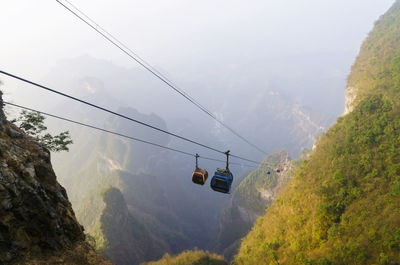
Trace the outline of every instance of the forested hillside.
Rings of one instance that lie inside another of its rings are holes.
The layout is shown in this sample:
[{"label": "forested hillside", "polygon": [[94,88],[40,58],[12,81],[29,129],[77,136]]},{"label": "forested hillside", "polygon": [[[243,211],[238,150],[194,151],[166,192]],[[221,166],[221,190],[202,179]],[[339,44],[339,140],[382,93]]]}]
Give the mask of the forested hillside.
[{"label": "forested hillside", "polygon": [[337,123],[323,136],[310,158],[305,161],[297,172],[295,178],[264,216],[258,220],[256,225],[243,241],[238,255],[235,260],[236,264],[399,264],[400,260],[400,103],[400,4],[398,0],[389,11],[377,21],[374,28],[363,45],[349,78],[347,109],[350,113],[338,119]]},{"label": "forested hillside", "polygon": [[165,254],[159,261],[144,263],[141,265],[227,265],[228,263],[221,256],[207,252],[202,251],[198,250],[192,251],[186,251],[176,256],[170,256],[169,254]]},{"label": "forested hillside", "polygon": [[[246,176],[233,193],[229,205],[223,209],[220,219],[220,231],[218,235],[216,251],[223,254],[228,261],[235,255],[240,245],[241,240],[250,230],[257,219],[265,214],[265,211],[274,201],[293,176],[294,172],[298,165],[305,155],[305,154],[299,158],[291,161],[289,155],[286,151],[279,151],[268,156],[258,168]],[[275,171],[279,164],[282,171],[278,173]]]}]

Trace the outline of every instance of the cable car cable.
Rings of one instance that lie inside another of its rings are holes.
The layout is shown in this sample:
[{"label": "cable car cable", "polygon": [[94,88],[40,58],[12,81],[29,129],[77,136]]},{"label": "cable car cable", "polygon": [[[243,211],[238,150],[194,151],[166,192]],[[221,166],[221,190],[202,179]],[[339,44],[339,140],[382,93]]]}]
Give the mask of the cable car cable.
[{"label": "cable car cable", "polygon": [[50,88],[28,80],[23,78],[4,71],[0,70],[0,73],[19,80],[38,87],[51,92],[68,98],[92,107],[117,116],[131,121],[150,128],[172,136],[191,143],[201,146],[208,149],[219,153],[224,154],[224,152],[214,148],[187,138],[157,127],[135,119],[131,118],[127,116],[105,108],[89,102],[75,97]]},{"label": "cable car cable", "polygon": [[[150,128],[172,136],[177,138],[205,148],[222,154],[226,153],[217,149],[198,142],[168,131],[146,123],[129,117],[125,115],[119,113],[97,105],[75,97],[45,86],[23,78],[7,72],[0,70],[0,73],[32,85],[48,91],[68,98],[81,103],[89,106],[103,111],[117,116]],[[240,156],[232,155],[232,157],[257,164],[261,164],[261,162],[256,161],[245,158]]]},{"label": "cable car cable", "polygon": [[[97,32],[131,58],[171,88],[189,101],[224,127],[230,131],[249,145],[256,149],[263,154],[267,155],[269,154],[242,136],[226,124],[216,117],[213,113],[208,110],[186,92],[171,81],[143,59],[134,52],[128,47],[107,31],[82,11],[74,5],[67,0],[64,1],[66,2],[81,14],[87,18],[92,23],[90,23],[81,16],[74,11],[59,0],[56,0],[58,3],[82,21]],[[94,25],[90,24],[93,23]]]},{"label": "cable car cable", "polygon": [[[51,117],[71,123],[79,125],[85,127],[108,133],[125,138],[154,146],[165,149],[182,154],[189,156],[196,157],[196,155],[180,150],[165,146],[148,141],[144,140],[134,137],[123,134],[113,131],[98,127],[85,123],[77,121],[56,115],[40,111],[13,103],[3,101],[4,104],[16,107],[22,109],[34,112]],[[200,156],[198,157],[207,160],[225,163],[225,161],[217,159],[206,157]],[[255,167],[257,166],[243,164],[239,163],[231,162],[233,164],[248,167]]]}]

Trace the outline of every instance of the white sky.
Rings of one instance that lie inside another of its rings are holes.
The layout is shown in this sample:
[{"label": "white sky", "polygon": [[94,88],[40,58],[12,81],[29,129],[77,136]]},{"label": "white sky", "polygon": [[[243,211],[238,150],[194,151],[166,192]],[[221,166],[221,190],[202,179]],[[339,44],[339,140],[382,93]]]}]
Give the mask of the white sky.
[{"label": "white sky", "polygon": [[[225,110],[218,109],[216,102],[221,102],[227,90],[223,86],[234,87],[231,83],[241,83],[234,88],[247,92],[251,96],[270,83],[288,95],[296,94],[295,100],[312,107],[317,107],[315,100],[321,100],[319,111],[324,112],[324,104],[331,102],[328,112],[339,115],[342,109],[345,80],[361,44],[377,19],[393,4],[393,0],[191,0],[70,0],[110,32],[116,36],[149,62],[166,72],[179,84],[184,84],[183,88],[213,111],[232,112],[240,102],[240,97]],[[0,69],[39,82],[63,59],[75,58],[87,54],[127,68],[138,67],[138,65],[67,11],[54,0],[0,0]],[[32,101],[40,96],[37,89],[29,89],[17,82],[0,75],[0,79],[5,83],[7,98],[17,103],[32,106]],[[193,107],[183,114],[186,118],[193,117],[191,113],[207,118]],[[171,91],[171,98],[159,98],[172,103],[178,96]],[[279,77],[279,81],[267,79],[270,72]],[[149,92],[135,86],[139,96]],[[319,74],[316,68],[333,63],[331,67],[324,68]],[[156,102],[152,102],[146,111],[154,111]],[[58,89],[62,84],[44,84]],[[40,110],[51,111],[48,106],[39,106]],[[217,97],[214,89],[220,88],[222,92]],[[148,91],[161,95],[155,88]],[[37,102],[53,101],[47,98]],[[305,91],[315,83],[315,88]],[[301,69],[314,66],[314,69]],[[338,60],[333,60],[337,54]],[[165,89],[161,84],[159,89]]]},{"label": "white sky", "polygon": [[[152,63],[167,69],[179,69],[179,65],[184,64],[194,65],[208,56],[218,61],[236,54],[239,59],[246,57],[251,60],[249,56],[299,53],[312,51],[351,50],[357,49],[377,18],[389,8],[394,0],[252,0],[248,1],[228,0],[107,0],[70,0],[106,28],[128,44],[134,50]],[[2,0],[0,22],[0,65],[2,69],[30,76],[43,75],[60,59],[89,54],[95,57],[110,60],[117,64],[129,67],[135,66],[135,64],[60,6],[55,0]]]},{"label": "white sky", "polygon": [[[192,0],[70,0],[73,3],[153,65],[167,73],[188,92],[207,105],[207,99],[214,95],[216,102],[220,101],[227,90],[243,78],[242,84],[237,89],[256,89],[270,82],[271,75],[279,76],[278,86],[284,94],[292,95],[294,100],[320,111],[337,115],[342,109],[345,80],[361,44],[377,19],[391,6],[395,0]],[[87,54],[99,59],[103,59],[126,68],[139,67],[136,63],[67,11],[54,0],[1,0],[0,33],[0,69],[39,82],[62,60],[81,56]],[[30,89],[11,79],[0,76],[9,97],[15,102],[26,104],[36,96],[36,90]],[[332,81],[316,71],[321,65],[327,65],[327,76],[337,75]],[[208,103],[212,111],[217,110],[215,103]],[[57,83],[45,84],[57,88],[63,85]],[[336,54],[339,60],[333,62]],[[214,89],[222,89],[219,94]],[[212,89],[204,90],[207,85]],[[249,91],[249,95],[256,94]]]}]

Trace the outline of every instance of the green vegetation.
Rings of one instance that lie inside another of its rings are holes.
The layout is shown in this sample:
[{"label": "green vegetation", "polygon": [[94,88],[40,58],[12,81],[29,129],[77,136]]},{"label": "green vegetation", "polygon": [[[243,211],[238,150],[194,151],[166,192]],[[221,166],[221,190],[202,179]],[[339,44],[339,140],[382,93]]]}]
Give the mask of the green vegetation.
[{"label": "green vegetation", "polygon": [[[89,242],[98,252],[102,253],[118,264],[129,264],[133,261],[138,262],[160,258],[162,254],[168,251],[172,253],[182,251],[181,246],[187,244],[184,235],[173,230],[177,222],[176,217],[167,210],[161,188],[157,183],[154,176],[143,174],[134,175],[124,171],[116,170],[100,179],[97,186],[80,204],[76,211],[80,221],[87,229]],[[143,193],[149,193],[146,198]]]},{"label": "green vegetation", "polygon": [[160,240],[156,239],[139,220],[129,213],[125,199],[120,190],[114,187],[109,187],[102,192],[103,199],[106,206],[101,215],[100,222],[100,229],[105,239],[103,246],[102,253],[111,259],[115,264],[138,264],[143,261],[150,260],[161,257],[164,247]]},{"label": "green vegetation", "polygon": [[68,131],[61,132],[60,134],[54,136],[49,133],[43,133],[48,129],[44,124],[45,117],[41,114],[37,112],[31,112],[23,110],[18,118],[12,121],[13,123],[17,123],[20,128],[27,134],[35,138],[49,150],[55,152],[65,151],[69,151],[68,145],[72,144],[73,142]]},{"label": "green vegetation", "polygon": [[399,191],[400,175],[400,118],[390,102],[378,95],[369,97],[361,102],[352,113],[343,118],[323,137],[314,153],[301,167],[293,181],[267,213],[265,217],[259,219],[255,227],[243,242],[239,254],[236,259],[237,264],[297,264],[398,264],[400,249],[399,233],[400,221],[399,215],[400,209]]},{"label": "green vegetation", "polygon": [[165,254],[159,261],[143,263],[142,265],[227,265],[228,263],[221,256],[207,252],[202,251],[198,250],[192,251],[185,251],[180,254],[176,256],[170,256],[169,254]]},{"label": "green vegetation", "polygon": [[343,117],[321,138],[315,151],[302,165],[289,185],[243,241],[234,264],[358,264],[400,264],[400,92],[400,87],[398,81],[400,77],[400,4],[398,0],[387,14],[380,19],[364,44],[350,76],[348,85],[357,88],[357,98],[354,111]]},{"label": "green vegetation", "polygon": [[[293,175],[293,167],[297,162],[288,160],[289,153],[282,151],[278,151],[267,157],[259,167],[244,178],[234,192],[229,206],[223,210],[220,219],[220,230],[218,235],[216,251],[222,253],[227,260],[231,260],[236,253],[240,246],[240,241],[250,230],[257,218],[265,214],[267,207],[271,205],[282,188],[286,185]],[[274,170],[279,164],[286,169],[278,175]]]},{"label": "green vegetation", "polygon": [[359,102],[368,95],[373,94],[382,94],[394,101],[400,101],[400,40],[399,36],[400,28],[400,2],[396,1],[392,8],[375,23],[375,26],[363,44],[357,59],[348,78],[348,86],[357,89],[357,98],[356,103]]},{"label": "green vegetation", "polygon": [[[259,214],[264,213],[267,206],[266,201],[273,202],[272,193],[270,199],[264,198],[263,199],[260,190],[270,191],[277,186],[279,181],[286,182],[290,178],[290,172],[285,172],[285,174],[278,174],[274,171],[280,163],[282,167],[284,166],[289,166],[288,153],[284,151],[279,151],[266,158],[261,166],[249,174],[241,183],[235,191],[236,198],[238,205]],[[278,179],[281,177],[287,177],[288,179]],[[270,174],[266,173],[270,170]],[[285,168],[289,170],[289,167]]]}]

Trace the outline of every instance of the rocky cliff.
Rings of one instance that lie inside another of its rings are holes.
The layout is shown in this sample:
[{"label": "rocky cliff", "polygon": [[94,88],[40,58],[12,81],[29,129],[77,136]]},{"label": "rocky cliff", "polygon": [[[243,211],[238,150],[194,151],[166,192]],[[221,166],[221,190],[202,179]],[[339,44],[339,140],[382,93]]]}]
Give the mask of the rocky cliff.
[{"label": "rocky cliff", "polygon": [[144,261],[161,257],[166,247],[163,245],[162,240],[158,240],[137,217],[132,215],[128,210],[128,208],[124,198],[120,190],[114,187],[109,187],[102,194],[106,207],[103,211],[100,222],[101,226],[100,228],[106,241],[103,252],[111,260],[116,264],[139,264]]},{"label": "rocky cliff", "polygon": [[[27,135],[16,126],[7,121],[1,107],[0,116],[0,255],[0,264],[100,264],[111,264],[96,255],[90,246],[86,244],[82,226],[77,221],[64,188],[58,183],[50,161],[50,152],[34,139]],[[2,103],[0,93],[0,105]]]},{"label": "rocky cliff", "polygon": [[356,87],[348,86],[345,91],[345,107],[343,115],[345,115],[353,111],[354,107],[354,103],[356,99],[357,91]]}]

